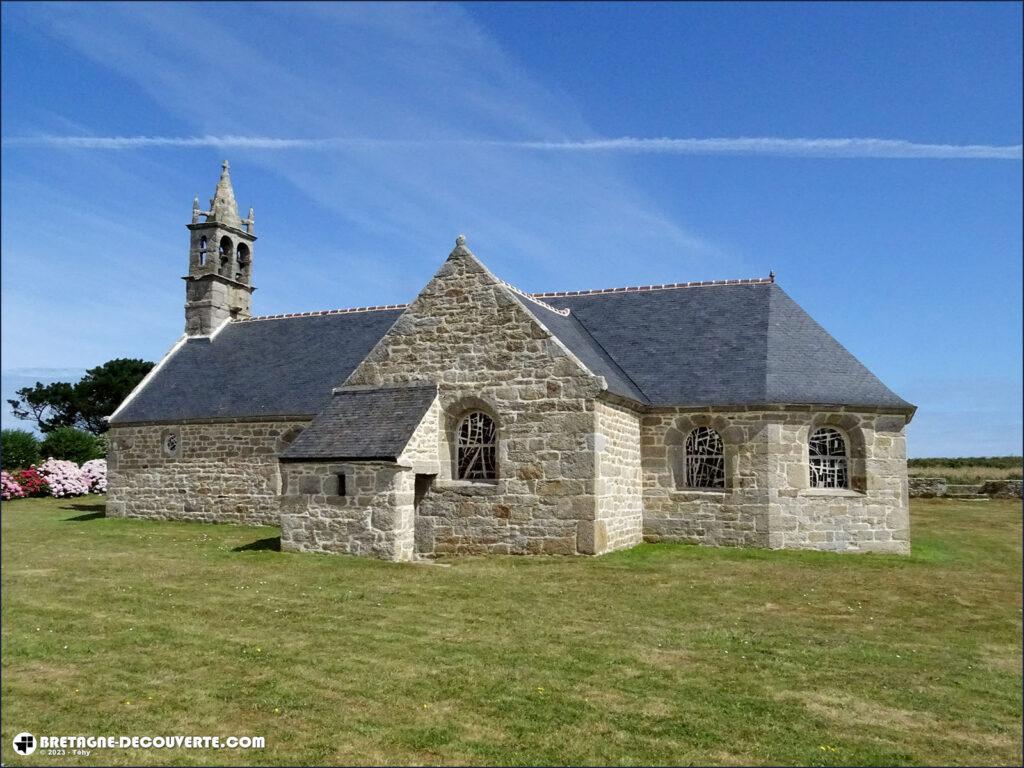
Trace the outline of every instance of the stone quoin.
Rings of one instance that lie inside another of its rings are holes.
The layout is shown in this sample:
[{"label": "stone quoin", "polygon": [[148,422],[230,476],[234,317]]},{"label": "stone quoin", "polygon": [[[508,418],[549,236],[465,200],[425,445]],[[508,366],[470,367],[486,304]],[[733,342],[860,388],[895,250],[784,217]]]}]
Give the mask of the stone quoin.
[{"label": "stone quoin", "polygon": [[282,550],[366,555],[391,560],[458,554],[601,554],[645,541],[900,554],[910,552],[905,428],[916,409],[885,386],[768,278],[530,294],[499,279],[470,251],[464,236],[411,303],[253,318],[254,214],[240,218],[226,160],[208,211],[193,202],[183,336],[110,418],[108,514],[113,516],[280,525]]}]

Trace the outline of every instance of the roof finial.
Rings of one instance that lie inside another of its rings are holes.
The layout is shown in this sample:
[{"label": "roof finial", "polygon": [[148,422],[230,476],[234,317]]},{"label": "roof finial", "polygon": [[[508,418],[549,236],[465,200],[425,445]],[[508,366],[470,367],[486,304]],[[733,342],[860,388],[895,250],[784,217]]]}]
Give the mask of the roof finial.
[{"label": "roof finial", "polygon": [[229,170],[229,160],[225,159],[222,164],[222,169],[225,173]]},{"label": "roof finial", "polygon": [[773,284],[775,280],[775,274],[774,270],[770,270],[769,275],[769,279]]},{"label": "roof finial", "polygon": [[456,247],[465,247],[467,241],[465,235],[459,234],[456,239]]}]

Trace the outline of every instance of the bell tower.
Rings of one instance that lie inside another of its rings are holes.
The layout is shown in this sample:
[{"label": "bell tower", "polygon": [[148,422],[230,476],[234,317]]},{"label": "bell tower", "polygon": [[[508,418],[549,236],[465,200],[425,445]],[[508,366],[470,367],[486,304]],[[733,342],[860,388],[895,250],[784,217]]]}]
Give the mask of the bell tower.
[{"label": "bell tower", "polygon": [[193,202],[192,223],[187,225],[190,232],[189,268],[186,277],[185,331],[188,336],[208,335],[218,328],[224,320],[251,316],[252,293],[255,289],[252,283],[253,246],[256,238],[253,233],[254,217],[252,207],[246,220],[240,219],[229,173],[229,162],[224,160],[221,175],[208,211],[201,210],[197,196]]}]

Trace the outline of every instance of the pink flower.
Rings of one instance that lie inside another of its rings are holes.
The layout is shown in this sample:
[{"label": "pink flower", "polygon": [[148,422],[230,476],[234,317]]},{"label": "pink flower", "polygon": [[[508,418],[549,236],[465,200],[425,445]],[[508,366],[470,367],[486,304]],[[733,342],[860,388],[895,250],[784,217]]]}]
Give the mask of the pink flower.
[{"label": "pink flower", "polygon": [[105,459],[95,459],[84,463],[81,467],[81,471],[89,486],[89,491],[93,493],[106,493],[107,489],[107,465]]},{"label": "pink flower", "polygon": [[13,498],[20,498],[25,496],[25,492],[9,473],[5,471],[0,471],[0,499],[5,500],[9,500]]},{"label": "pink flower", "polygon": [[51,457],[39,467],[39,473],[44,478],[54,497],[64,497],[88,494],[90,482],[74,462],[63,460],[56,460]]}]

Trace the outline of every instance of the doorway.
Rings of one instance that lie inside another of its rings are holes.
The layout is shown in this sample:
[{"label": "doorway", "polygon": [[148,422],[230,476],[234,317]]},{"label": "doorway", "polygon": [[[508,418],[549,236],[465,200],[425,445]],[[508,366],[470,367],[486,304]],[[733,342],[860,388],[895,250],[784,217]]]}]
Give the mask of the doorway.
[{"label": "doorway", "polygon": [[421,505],[423,500],[429,492],[436,477],[434,474],[416,474],[414,490],[414,552],[419,553],[429,553],[433,551],[432,525],[427,522],[421,514]]},{"label": "doorway", "polygon": [[422,500],[428,493],[436,477],[434,474],[415,474],[414,511],[418,517]]}]

